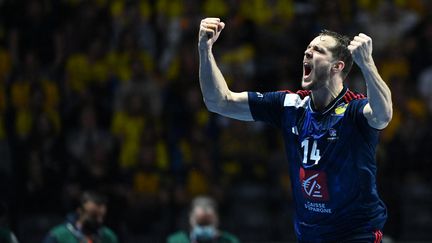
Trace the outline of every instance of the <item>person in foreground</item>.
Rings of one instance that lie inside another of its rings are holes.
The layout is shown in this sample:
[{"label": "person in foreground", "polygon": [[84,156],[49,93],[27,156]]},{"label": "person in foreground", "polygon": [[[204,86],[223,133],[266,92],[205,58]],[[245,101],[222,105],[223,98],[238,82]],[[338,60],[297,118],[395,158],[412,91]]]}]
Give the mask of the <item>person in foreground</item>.
[{"label": "person in foreground", "polygon": [[[380,130],[386,128],[392,117],[392,109],[391,92],[380,76],[372,58],[372,38],[361,33],[351,40],[335,32],[324,30],[310,42],[304,53],[303,63],[302,90],[296,92],[284,91],[263,93],[253,92],[234,92],[229,90],[212,54],[212,47],[226,25],[217,18],[206,18],[201,21],[198,42],[200,66],[199,71],[200,84],[207,110],[232,118],[245,121],[264,121],[281,129],[285,144],[295,208],[294,228],[299,242],[380,242],[382,237],[381,231],[387,218],[386,208],[378,195],[376,184],[376,168],[375,154]],[[368,97],[351,91],[343,84],[354,61],[358,65],[366,82]]]},{"label": "person in foreground", "polygon": [[117,243],[118,241],[116,234],[111,230],[103,225],[104,219],[107,209],[107,201],[105,197],[94,192],[84,192],[81,198],[80,204],[76,212],[69,214],[65,223],[57,226],[50,230],[43,242],[46,243]]},{"label": "person in foreground", "polygon": [[208,197],[201,196],[194,199],[191,204],[190,214],[189,221],[191,227],[190,232],[180,231],[168,236],[167,242],[170,243],[238,243],[239,241],[235,236],[227,232],[218,229],[218,217],[217,208],[216,204],[214,200]]}]

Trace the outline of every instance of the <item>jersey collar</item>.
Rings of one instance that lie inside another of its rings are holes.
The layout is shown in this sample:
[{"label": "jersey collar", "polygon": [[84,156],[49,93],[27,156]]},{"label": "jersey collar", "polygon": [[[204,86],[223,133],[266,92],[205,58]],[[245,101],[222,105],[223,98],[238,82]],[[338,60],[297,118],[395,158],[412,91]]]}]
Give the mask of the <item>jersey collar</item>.
[{"label": "jersey collar", "polygon": [[313,106],[314,108],[312,97],[311,95],[308,104],[309,109],[314,113],[318,113],[324,115],[326,114],[333,109],[335,105],[339,103],[339,102],[344,96],[348,90],[348,89],[345,85],[342,90],[335,99],[332,100],[326,107],[323,112],[320,112],[314,109]]}]

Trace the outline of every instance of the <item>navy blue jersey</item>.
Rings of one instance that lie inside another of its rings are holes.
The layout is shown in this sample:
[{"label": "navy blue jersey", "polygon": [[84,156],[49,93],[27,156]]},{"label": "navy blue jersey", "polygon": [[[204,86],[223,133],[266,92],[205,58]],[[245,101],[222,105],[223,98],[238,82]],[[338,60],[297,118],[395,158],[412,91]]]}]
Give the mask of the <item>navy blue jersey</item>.
[{"label": "navy blue jersey", "polygon": [[376,167],[375,154],[378,141],[379,131],[369,126],[367,121],[363,114],[363,108],[368,102],[363,95],[356,94],[344,88],[337,98],[332,101],[323,112],[315,111],[308,91],[300,91],[296,93],[284,92],[271,92],[262,94],[253,92],[248,93],[250,110],[254,120],[267,122],[282,129],[289,166],[296,215],[294,221],[294,225],[297,236],[300,241],[335,241],[343,239],[354,233],[369,232],[382,229],[387,217],[386,208],[378,195],[376,185]]}]

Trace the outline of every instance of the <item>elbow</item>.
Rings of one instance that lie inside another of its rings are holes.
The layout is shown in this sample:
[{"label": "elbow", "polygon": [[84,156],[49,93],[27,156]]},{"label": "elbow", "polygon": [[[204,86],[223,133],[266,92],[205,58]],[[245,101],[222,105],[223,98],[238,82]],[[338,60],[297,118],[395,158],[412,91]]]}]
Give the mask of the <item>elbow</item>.
[{"label": "elbow", "polygon": [[393,111],[392,104],[391,102],[389,106],[383,113],[383,114],[382,118],[384,122],[388,124],[391,121],[393,116]]},{"label": "elbow", "polygon": [[217,105],[216,107],[213,103],[207,102],[205,102],[205,105],[208,111],[210,112],[217,113]]},{"label": "elbow", "polygon": [[204,102],[206,107],[208,111],[215,113],[219,113],[219,112],[221,108],[221,104],[220,103],[222,102],[218,102],[214,100],[206,99],[204,97]]},{"label": "elbow", "polygon": [[204,98],[204,102],[208,111],[222,115],[226,115],[229,109],[231,102],[232,101],[228,98],[230,97],[225,97],[221,99],[208,99]]},{"label": "elbow", "polygon": [[387,116],[382,116],[384,117],[380,118],[380,122],[379,123],[383,125],[385,127],[391,122],[392,116],[390,115],[385,115]]},{"label": "elbow", "polygon": [[232,94],[228,93],[223,95],[210,98],[208,97],[204,97],[204,102],[208,111],[215,113],[221,114],[222,115],[226,114],[233,101]]},{"label": "elbow", "polygon": [[388,126],[387,125],[391,122],[393,115],[393,110],[390,106],[390,108],[382,112],[377,118],[377,123],[381,125],[383,128]]}]

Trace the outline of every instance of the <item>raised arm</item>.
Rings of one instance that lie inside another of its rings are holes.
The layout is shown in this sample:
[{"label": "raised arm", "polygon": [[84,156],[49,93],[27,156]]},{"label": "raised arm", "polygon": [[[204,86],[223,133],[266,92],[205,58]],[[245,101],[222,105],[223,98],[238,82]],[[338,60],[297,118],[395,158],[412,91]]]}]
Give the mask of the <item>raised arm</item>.
[{"label": "raised arm", "polygon": [[248,96],[247,92],[238,93],[230,91],[222,74],[216,63],[215,59],[212,52],[212,47],[218,38],[225,25],[219,18],[206,18],[201,21],[199,32],[199,38],[198,43],[200,67],[199,70],[199,77],[201,90],[204,98],[204,101],[208,110],[228,117],[240,120],[249,121],[253,121],[248,102]]},{"label": "raised arm", "polygon": [[368,121],[369,125],[377,129],[382,129],[386,127],[390,121],[393,113],[391,96],[391,92],[390,90],[379,74],[372,57],[372,39],[368,36],[361,33],[353,39],[348,47],[352,54],[354,62],[359,66],[365,79],[367,88],[368,104],[363,108],[363,113]]}]

